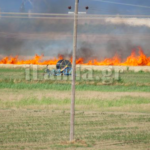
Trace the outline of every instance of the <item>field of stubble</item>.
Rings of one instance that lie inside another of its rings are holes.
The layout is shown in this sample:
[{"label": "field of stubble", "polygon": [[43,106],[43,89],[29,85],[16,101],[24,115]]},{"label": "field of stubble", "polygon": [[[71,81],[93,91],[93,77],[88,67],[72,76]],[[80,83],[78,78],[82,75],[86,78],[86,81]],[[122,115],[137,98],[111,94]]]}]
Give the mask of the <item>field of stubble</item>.
[{"label": "field of stubble", "polygon": [[70,115],[70,99],[71,95],[69,82],[56,82],[56,83],[48,81],[25,81],[23,78],[24,70],[0,69],[0,150],[32,150],[69,149],[87,149],[91,150],[95,149],[108,150],[127,150],[149,150],[150,148],[150,85],[149,87],[150,79],[148,78],[149,73],[140,72],[136,73],[130,72],[121,75],[121,80],[110,85],[103,85],[100,83],[96,84],[95,82],[90,83],[82,81],[78,83],[77,88],[76,96],[75,137],[75,141],[71,143],[69,141]]}]

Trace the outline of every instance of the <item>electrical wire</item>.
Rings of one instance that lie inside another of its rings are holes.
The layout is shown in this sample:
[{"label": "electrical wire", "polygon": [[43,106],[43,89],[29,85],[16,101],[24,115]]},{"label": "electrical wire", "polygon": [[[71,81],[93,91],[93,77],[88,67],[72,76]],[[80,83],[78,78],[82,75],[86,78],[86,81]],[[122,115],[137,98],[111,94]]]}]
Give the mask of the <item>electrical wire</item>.
[{"label": "electrical wire", "polygon": [[[0,37],[5,38],[16,39],[33,40],[58,40],[66,38],[71,39],[69,38],[73,36],[72,35],[71,33],[69,34],[62,33],[58,35],[52,36],[50,36],[50,35],[46,33],[47,34],[31,33],[14,33],[0,32]],[[120,39],[125,39],[131,36],[133,36],[132,34],[127,34],[113,35],[109,35],[109,36],[105,34],[101,34],[103,35],[94,35],[95,37],[100,38],[100,39],[106,41],[104,40],[117,39],[115,40]],[[149,35],[142,35],[136,34],[138,35],[134,35],[135,40],[136,38],[139,39],[149,39],[150,37]],[[83,37],[81,32],[81,34],[78,34],[78,37],[81,38]],[[93,37],[93,35],[89,34],[87,34],[87,37]],[[54,34],[56,34],[55,32]]]},{"label": "electrical wire", "polygon": [[150,6],[138,5],[131,4],[127,3],[123,3],[115,2],[104,0],[89,0],[91,1],[95,1],[107,3],[117,4],[118,5],[123,5],[137,7],[146,8],[150,9]]},{"label": "electrical wire", "polygon": [[[134,19],[141,18],[143,19],[144,18],[150,19],[150,16],[141,16],[143,15],[139,16],[122,16],[112,15],[114,16],[107,15],[104,15],[100,16],[81,16],[83,17],[79,16],[78,19],[79,20],[101,20],[105,18],[114,18],[118,17],[123,18],[130,18],[134,20]],[[10,18],[8,19],[12,18],[15,19],[13,18],[18,19],[43,19],[47,20],[45,19],[50,20],[73,20],[74,18],[73,16],[63,17],[41,17],[27,16],[1,16],[0,18]],[[137,18],[132,18],[132,17],[136,17]]]},{"label": "electrical wire", "polygon": [[32,4],[31,0],[28,0],[31,5],[33,6],[33,2]]},{"label": "electrical wire", "polygon": [[[9,17],[20,17],[20,18],[22,17],[31,18],[29,17],[33,18],[37,16],[38,17],[42,18],[44,15],[44,18],[53,17],[63,17],[61,18],[67,17],[65,18],[72,17],[73,19],[74,15],[75,14],[63,14],[47,13],[28,13],[12,12],[0,12],[0,17],[7,17],[9,14]],[[117,15],[111,15],[113,14],[108,15],[94,14],[78,14],[78,16],[79,18],[84,17],[82,18],[86,17],[84,18],[93,17],[114,17],[119,16]],[[150,15],[119,15],[121,17],[150,17]]]},{"label": "electrical wire", "polygon": [[44,16],[42,15],[47,16],[66,16],[69,14],[62,14],[48,13],[30,13],[32,12],[28,13],[14,12],[0,12],[0,14],[7,15],[39,15]]},{"label": "electrical wire", "polygon": [[23,0],[22,3],[26,4],[28,1],[33,7],[33,2],[32,4],[31,0]]},{"label": "electrical wire", "polygon": [[[59,20],[57,19],[62,20],[72,20],[75,18],[73,17],[31,17],[33,16],[30,17],[26,16],[28,17],[24,16],[25,17],[21,16],[1,16],[1,18],[8,18],[23,19],[40,19],[55,20]],[[101,17],[96,18],[95,16],[95,18],[91,17],[78,17],[78,20],[90,20],[88,19],[95,20],[99,20],[105,18],[103,17],[99,18]]]}]

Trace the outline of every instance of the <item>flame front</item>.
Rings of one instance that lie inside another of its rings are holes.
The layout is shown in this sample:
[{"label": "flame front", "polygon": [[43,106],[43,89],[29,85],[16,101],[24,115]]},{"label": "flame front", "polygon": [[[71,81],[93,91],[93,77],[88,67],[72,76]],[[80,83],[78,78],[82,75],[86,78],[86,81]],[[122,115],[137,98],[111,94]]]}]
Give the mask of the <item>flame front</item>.
[{"label": "flame front", "polygon": [[[150,57],[147,57],[144,53],[141,47],[138,47],[139,51],[139,55],[136,55],[135,51],[132,52],[130,56],[127,57],[125,61],[121,61],[121,60],[118,55],[113,56],[115,57],[109,58],[104,58],[106,59],[99,61],[101,60],[96,59],[90,60],[87,62],[85,62],[83,58],[79,58],[76,60],[76,64],[85,65],[89,65],[106,66],[110,66],[108,65],[115,66],[150,66]],[[42,61],[43,56],[35,55],[33,59],[25,60],[19,60],[18,56],[14,57],[11,56],[3,58],[4,59],[0,60],[0,64],[14,64],[19,65],[26,64],[43,65],[56,65],[56,64],[60,59],[64,59],[63,58],[62,56],[57,57],[59,58],[55,58],[48,60]],[[71,63],[72,62],[72,58],[70,58]]]}]

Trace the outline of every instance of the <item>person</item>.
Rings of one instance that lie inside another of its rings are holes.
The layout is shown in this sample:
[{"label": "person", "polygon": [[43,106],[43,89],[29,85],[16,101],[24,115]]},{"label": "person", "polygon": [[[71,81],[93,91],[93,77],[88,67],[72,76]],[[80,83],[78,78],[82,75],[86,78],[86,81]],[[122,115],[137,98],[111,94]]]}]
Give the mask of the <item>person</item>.
[{"label": "person", "polygon": [[51,72],[49,68],[47,67],[50,65],[47,65],[45,71],[45,72],[44,76],[45,74],[48,75],[49,78]]}]

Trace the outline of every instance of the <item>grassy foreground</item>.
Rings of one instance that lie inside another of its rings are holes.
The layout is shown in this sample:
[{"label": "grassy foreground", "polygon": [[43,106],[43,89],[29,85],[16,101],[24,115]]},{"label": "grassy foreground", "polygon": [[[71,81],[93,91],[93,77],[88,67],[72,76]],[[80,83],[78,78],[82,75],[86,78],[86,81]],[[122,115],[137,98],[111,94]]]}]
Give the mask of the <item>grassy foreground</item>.
[{"label": "grassy foreground", "polygon": [[25,89],[1,89],[0,92],[1,97],[0,100],[0,149],[5,150],[27,149],[32,150],[43,149],[47,150],[52,149],[87,149],[94,150],[92,149],[111,150],[122,149],[135,150],[148,150],[150,143],[150,93],[138,92],[108,92],[86,91],[77,91],[76,95],[76,103],[75,136],[75,141],[71,143],[69,142],[70,114],[70,91],[47,90],[33,89],[35,90]]},{"label": "grassy foreground", "polygon": [[[48,82],[43,83],[37,82],[31,83],[19,82],[21,83],[16,83],[13,81],[11,82],[4,82],[0,83],[0,89],[32,89],[30,90],[39,89],[43,90],[46,89],[54,90],[65,91],[70,91],[71,89],[71,84],[51,83],[46,83]],[[122,92],[127,92],[125,91],[132,92],[149,92],[150,90],[149,91],[150,86],[142,85],[95,85],[83,84],[81,85],[76,85],[76,90],[81,91],[97,91],[110,92],[108,91],[115,92],[115,91]]]},{"label": "grassy foreground", "polygon": [[[75,141],[69,143],[70,115],[70,108],[71,86],[70,81],[32,80],[25,80],[25,74],[24,69],[0,69],[0,150],[45,150],[64,149],[70,150],[74,149],[105,150],[149,150],[150,144],[150,83],[149,72],[140,72],[136,73],[132,72],[126,72],[121,74],[119,80],[114,80],[111,84],[107,85],[103,84],[102,80],[96,81],[87,81],[81,80],[77,82],[76,90],[75,133]],[[39,70],[39,77],[42,77],[43,71]]]},{"label": "grassy foreground", "polygon": [[149,148],[150,134],[149,130],[150,120],[150,116],[146,114],[125,113],[91,112],[90,113],[77,111],[76,113],[75,130],[75,137],[76,141],[72,143],[68,143],[69,135],[69,112],[62,111],[26,110],[23,111],[19,110],[15,110],[6,110],[1,111],[0,116],[0,149],[4,150],[7,149],[11,150],[20,149],[29,149],[33,150],[50,149],[101,149],[103,150],[108,149],[112,150],[119,149],[127,149],[132,150],[136,149],[141,150],[148,150]]},{"label": "grassy foreground", "polygon": [[[95,74],[94,78],[88,77],[90,78],[86,80],[86,79],[82,77],[85,77],[85,72],[87,71],[81,71],[80,75],[82,76],[79,80],[77,75],[76,90],[81,91],[110,91],[115,92],[113,91],[123,92],[121,91],[149,92],[150,83],[149,72],[145,72],[141,71],[137,72],[127,71],[122,73],[116,74],[115,72],[109,73],[107,73],[112,75],[110,76],[105,78],[103,77],[103,73],[100,71],[95,71],[94,76]],[[0,68],[0,89],[8,88],[11,89],[40,89],[42,90],[47,89],[65,91],[69,91],[71,88],[71,81],[64,77],[65,80],[61,80],[61,77],[56,77],[56,80],[52,79],[44,80],[43,77],[44,70],[38,70],[37,74],[37,78],[34,79],[32,70],[30,70],[29,79],[30,80],[26,80],[25,70],[24,68],[16,69],[4,68]],[[104,83],[104,82],[108,77],[108,82]],[[98,77],[99,79],[96,78]]]}]

